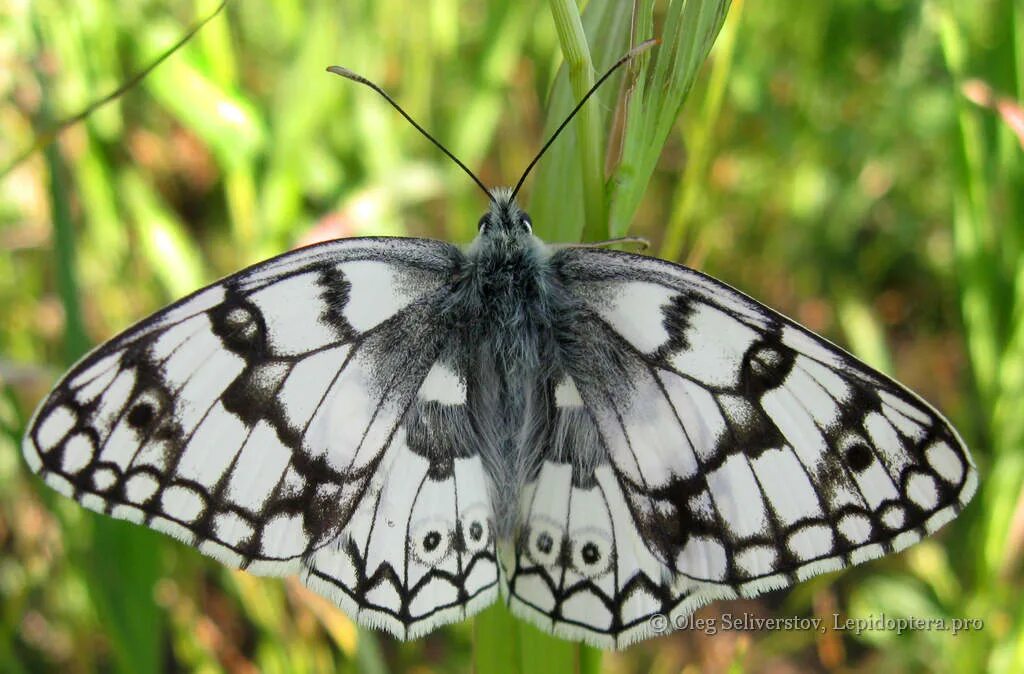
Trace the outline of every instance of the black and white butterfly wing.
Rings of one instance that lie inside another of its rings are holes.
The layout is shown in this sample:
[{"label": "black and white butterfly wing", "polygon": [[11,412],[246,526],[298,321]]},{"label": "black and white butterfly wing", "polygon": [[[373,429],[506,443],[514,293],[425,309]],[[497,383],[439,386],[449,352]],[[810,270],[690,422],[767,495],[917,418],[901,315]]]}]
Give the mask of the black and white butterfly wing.
[{"label": "black and white butterfly wing", "polygon": [[952,519],[971,497],[978,482],[972,460],[953,428],[920,398],[828,342],[730,287],[689,269],[655,259],[611,251],[569,248],[553,254],[554,275],[580,305],[565,321],[562,368],[549,383],[550,394],[536,414],[547,428],[548,447],[532,474],[522,504],[520,537],[505,579],[512,609],[555,633],[615,648],[654,634],[650,616],[661,613],[675,621],[711,600],[758,594],[905,548]]},{"label": "black and white butterfly wing", "polygon": [[23,446],[26,461],[50,486],[95,510],[161,530],[230,565],[267,575],[299,574],[305,583],[331,598],[360,622],[408,639],[491,602],[497,590],[492,511],[481,459],[442,421],[465,415],[465,374],[442,351],[449,336],[439,309],[462,254],[446,243],[410,239],[350,239],[299,250],[239,272],[167,308],[93,351],[74,367],[38,409]]}]

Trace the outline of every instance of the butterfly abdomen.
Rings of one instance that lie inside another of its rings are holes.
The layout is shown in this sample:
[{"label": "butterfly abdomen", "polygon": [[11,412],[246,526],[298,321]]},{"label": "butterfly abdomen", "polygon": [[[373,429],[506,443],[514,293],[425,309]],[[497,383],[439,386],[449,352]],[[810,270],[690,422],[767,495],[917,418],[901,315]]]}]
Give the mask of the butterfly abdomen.
[{"label": "butterfly abdomen", "polygon": [[495,236],[479,242],[468,252],[466,264],[453,289],[448,309],[456,337],[451,341],[463,355],[468,344],[471,356],[467,358],[467,406],[479,452],[492,482],[493,503],[498,534],[507,540],[512,534],[518,504],[507,495],[519,493],[523,479],[522,464],[537,461],[522,455],[536,452],[530,444],[522,441],[526,430],[537,423],[537,383],[544,380],[554,358],[559,291],[553,282],[544,245],[532,236],[514,237]]}]

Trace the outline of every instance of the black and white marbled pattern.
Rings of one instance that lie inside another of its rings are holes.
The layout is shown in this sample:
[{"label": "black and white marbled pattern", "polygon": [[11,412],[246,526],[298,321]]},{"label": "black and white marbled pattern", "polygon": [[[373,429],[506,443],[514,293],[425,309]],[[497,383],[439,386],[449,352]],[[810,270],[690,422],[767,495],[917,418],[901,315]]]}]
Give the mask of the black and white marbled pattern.
[{"label": "black and white marbled pattern", "polygon": [[[902,549],[951,520],[973,495],[977,481],[972,462],[957,434],[937,412],[906,389],[789,320],[715,280],[676,265],[624,253],[571,248],[554,254],[551,263],[561,286],[585,305],[574,317],[579,359],[566,363],[567,378],[551,384],[557,390],[568,378],[574,393],[549,413],[553,425],[570,410],[586,408],[588,418],[574,420],[575,436],[593,437],[602,458],[583,480],[574,472],[571,458],[587,451],[552,452],[525,489],[519,549],[506,581],[512,607],[557,634],[615,648],[650,635],[651,615],[686,615],[710,600],[754,595]],[[594,564],[582,564],[581,551],[588,545]]]},{"label": "black and white marbled pattern", "polygon": [[363,623],[408,639],[471,614],[503,593],[512,610],[556,634],[614,648],[651,635],[652,614],[683,615],[714,599],[753,595],[901,549],[952,519],[972,495],[978,478],[957,433],[924,401],[826,341],[720,282],[675,264],[623,253],[577,248],[550,250],[531,235],[528,218],[500,191],[475,241],[465,252],[442,242],[410,239],[350,239],[303,249],[241,271],[159,312],[84,357],[39,407],[24,444],[25,459],[50,485],[95,510],[162,530],[228,564],[266,575],[296,574]]},{"label": "black and white marbled pattern", "polygon": [[445,338],[437,320],[459,252],[441,242],[361,239],[316,246],[253,267],[179,302],[95,350],[79,363],[41,406],[25,444],[25,457],[50,485],[96,510],[162,530],[233,566],[268,575],[298,574],[363,622],[409,638],[493,600],[497,592],[494,523],[481,459],[448,420],[466,415],[464,376],[438,360]]}]

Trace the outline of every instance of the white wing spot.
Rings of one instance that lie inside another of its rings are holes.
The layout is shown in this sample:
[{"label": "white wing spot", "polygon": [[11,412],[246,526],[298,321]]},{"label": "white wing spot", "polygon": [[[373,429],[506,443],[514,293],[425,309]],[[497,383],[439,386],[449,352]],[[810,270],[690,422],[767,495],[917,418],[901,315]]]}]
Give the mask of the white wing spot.
[{"label": "white wing spot", "polygon": [[655,351],[671,338],[664,325],[664,315],[662,309],[677,293],[659,284],[644,282],[629,282],[608,287],[607,293],[610,297],[605,305],[598,307],[599,314],[624,338],[640,351],[646,353]]},{"label": "white wing spot", "polygon": [[166,470],[169,457],[174,455],[176,448],[171,442],[165,439],[153,440],[141,447],[130,464],[132,468],[136,468],[148,466],[162,472]]},{"label": "white wing spot", "polygon": [[759,486],[745,456],[733,453],[719,468],[705,477],[719,511],[737,536],[745,538],[768,530],[768,523],[766,510]]},{"label": "white wing spot", "polygon": [[92,461],[95,451],[92,439],[84,433],[76,433],[68,439],[64,446],[63,464],[63,471],[68,474],[76,474],[84,468]]},{"label": "white wing spot", "polygon": [[684,379],[681,387],[667,385],[673,378],[663,377],[675,408],[679,413],[680,420],[686,429],[696,455],[703,461],[713,461],[718,458],[716,448],[721,438],[728,430],[725,419],[714,397],[705,388]]},{"label": "white wing spot", "polygon": [[849,513],[842,518],[838,523],[837,528],[846,540],[853,544],[858,545],[864,543],[869,539],[871,532],[871,524],[869,519],[864,515],[857,513]]},{"label": "white wing spot", "polygon": [[894,552],[898,552],[916,543],[921,540],[921,536],[911,529],[910,531],[904,531],[892,539],[892,547]]},{"label": "white wing spot", "polygon": [[215,531],[218,539],[227,545],[233,547],[237,547],[251,536],[254,530],[245,520],[234,513],[230,512],[226,512],[217,515],[214,520]]},{"label": "white wing spot", "polygon": [[834,371],[816,360],[805,356],[799,356],[795,364],[803,370],[828,392],[830,396],[840,403],[846,401],[851,394],[850,384]]},{"label": "white wing spot", "polygon": [[926,449],[925,457],[929,465],[942,479],[951,484],[959,484],[964,474],[964,463],[954,450],[945,442],[935,442]]},{"label": "white wing spot", "polygon": [[160,484],[151,475],[143,473],[138,473],[129,478],[125,485],[126,495],[127,500],[133,503],[143,503],[149,499],[156,491]]},{"label": "white wing spot", "polygon": [[451,582],[438,576],[430,580],[417,591],[409,607],[410,614],[413,618],[424,616],[444,605],[459,603],[458,588]]},{"label": "white wing spot", "polygon": [[227,495],[233,503],[252,510],[259,510],[266,501],[291,460],[291,450],[281,442],[275,429],[265,420],[260,420],[254,427],[249,437],[238,456],[228,482]]},{"label": "white wing spot", "polygon": [[291,558],[304,552],[308,544],[308,538],[304,530],[302,515],[294,515],[280,514],[266,524],[262,533],[262,552],[268,556],[280,558]]},{"label": "white wing spot", "polygon": [[437,360],[432,366],[422,384],[419,391],[419,397],[426,401],[434,401],[448,405],[458,405],[466,403],[466,385],[464,380],[447,365]]},{"label": "white wing spot", "polygon": [[908,437],[919,441],[925,437],[926,433],[926,428],[912,420],[894,408],[888,405],[882,405],[882,412],[892,425],[900,432]]},{"label": "white wing spot", "polygon": [[104,498],[94,493],[84,492],[78,499],[80,504],[86,508],[100,513],[104,513],[107,502]]},{"label": "white wing spot", "polygon": [[831,367],[844,371],[848,367],[842,356],[833,351],[806,334],[801,329],[785,324],[783,328],[781,341],[787,346],[802,354]]},{"label": "white wing spot", "polygon": [[350,345],[342,345],[304,358],[294,365],[280,389],[277,398],[283,406],[290,422],[294,427],[301,428],[308,423],[316,410],[319,402],[342,366],[351,349]]},{"label": "white wing spot", "polygon": [[[212,488],[220,480],[239,451],[241,446],[247,435],[249,428],[239,417],[225,409],[222,402],[218,400],[210,409],[205,419],[201,422],[179,458],[177,472],[179,477],[196,482],[207,488]],[[136,463],[140,462],[137,456]]]},{"label": "white wing spot", "polygon": [[800,367],[794,367],[783,384],[792,392],[793,396],[810,415],[819,427],[825,428],[833,426],[838,420],[841,414],[841,410],[829,393],[817,380]]},{"label": "white wing spot", "polygon": [[894,428],[884,416],[876,412],[871,412],[865,416],[864,422],[864,426],[871,438],[872,442],[878,450],[884,453],[888,456],[896,451],[902,451],[903,444]]},{"label": "white wing spot", "polygon": [[102,358],[74,377],[69,383],[70,388],[79,388],[87,384],[99,376],[105,373],[116,365],[121,355],[115,353]]},{"label": "white wing spot", "polygon": [[187,527],[180,523],[164,517],[157,516],[152,518],[150,525],[153,529],[169,535],[189,545],[194,545],[196,538],[195,533]]},{"label": "white wing spot", "polygon": [[903,507],[898,505],[890,505],[882,514],[882,520],[886,527],[894,530],[902,527],[905,521],[905,512]]},{"label": "white wing spot", "polygon": [[138,524],[144,523],[146,516],[145,512],[140,509],[130,505],[119,504],[114,506],[110,514],[114,518],[126,520],[133,523]]},{"label": "white wing spot", "polygon": [[788,525],[806,517],[820,517],[822,514],[816,491],[807,476],[803,467],[789,448],[767,450],[751,461],[754,470],[774,512],[783,525]]},{"label": "white wing spot", "polygon": [[530,597],[531,603],[537,607],[542,613],[550,613],[554,610],[555,604],[555,598],[550,588],[539,575],[521,575],[516,577],[513,592],[519,596]]},{"label": "white wing spot", "polygon": [[892,407],[902,414],[925,425],[931,425],[932,422],[927,413],[927,412],[908,403],[904,400],[886,391],[883,390],[878,392],[884,404]]},{"label": "white wing spot", "polygon": [[613,623],[614,617],[605,604],[600,601],[596,595],[591,592],[578,592],[574,594],[562,604],[561,613],[566,618],[586,623],[599,630],[608,630]]},{"label": "white wing spot", "polygon": [[149,346],[149,353],[158,363],[166,360],[184,343],[202,331],[209,331],[211,327],[209,317],[205,314],[200,314],[168,328],[153,340]]},{"label": "white wing spot", "polygon": [[841,557],[836,556],[830,558],[817,560],[804,565],[797,569],[796,574],[799,581],[805,580],[813,576],[836,571],[842,569],[845,565]]},{"label": "white wing spot", "polygon": [[[312,272],[273,282],[248,297],[258,309],[266,327],[266,337],[272,351],[277,354],[302,354],[337,341],[340,336],[334,327],[324,321],[323,316],[327,307],[321,295],[322,291],[319,274]],[[249,338],[255,337],[258,327],[255,317],[247,311],[236,308],[228,317],[238,311],[236,323],[242,331],[242,336]]]},{"label": "white wing spot", "polygon": [[885,554],[885,549],[879,544],[876,543],[863,546],[854,550],[850,554],[850,562],[855,565],[871,560],[879,558]]},{"label": "white wing spot", "polygon": [[571,407],[582,407],[584,403],[574,381],[571,376],[565,375],[557,385],[554,392],[556,406],[564,408]]},{"label": "white wing spot", "polygon": [[907,498],[920,507],[925,510],[933,510],[939,501],[939,494],[937,485],[935,479],[931,475],[920,473],[915,473],[907,480],[906,491]]},{"label": "white wing spot", "polygon": [[772,571],[776,568],[778,557],[778,552],[773,546],[750,546],[737,554],[735,559],[737,566],[749,576],[760,576]]},{"label": "white wing spot", "polygon": [[398,272],[389,265],[380,262],[367,260],[344,263],[340,266],[350,287],[347,303],[343,310],[345,318],[354,329],[360,332],[364,332],[393,316],[410,303],[414,295],[400,283]]},{"label": "white wing spot", "polygon": [[239,335],[247,339],[253,339],[256,335],[258,328],[251,311],[242,307],[235,307],[229,311],[225,318],[226,322],[230,328],[237,331]]},{"label": "white wing spot", "polygon": [[102,468],[93,472],[92,478],[93,484],[96,490],[101,491],[106,491],[116,483],[117,475],[111,468]]},{"label": "white wing spot", "polygon": [[691,536],[676,560],[676,567],[688,575],[705,580],[721,580],[725,578],[727,570],[727,556],[725,548],[721,542],[715,538],[699,536]]},{"label": "white wing spot", "polygon": [[688,347],[671,355],[670,361],[675,369],[709,386],[735,386],[739,381],[745,357],[751,345],[760,339],[758,333],[724,312],[703,303],[694,302],[685,337]]},{"label": "white wing spot", "polygon": [[395,612],[399,611],[402,605],[402,598],[398,591],[392,583],[382,583],[371,588],[365,595],[364,600],[372,605],[382,607],[388,610]]},{"label": "white wing spot", "polygon": [[204,506],[204,501],[201,495],[194,490],[180,485],[173,485],[164,490],[161,500],[162,511],[170,517],[185,522],[194,521],[202,513]]},{"label": "white wing spot", "polygon": [[832,553],[834,539],[832,530],[828,526],[815,524],[803,527],[789,535],[787,544],[791,552],[800,559],[808,560]]},{"label": "white wing spot", "polygon": [[223,286],[215,285],[200,291],[189,299],[182,302],[179,306],[164,313],[159,322],[161,326],[175,323],[206,311],[222,303],[225,298],[225,291]]},{"label": "white wing spot", "polygon": [[81,388],[75,392],[75,398],[78,403],[82,405],[87,405],[103,394],[117,375],[119,371],[116,367],[112,367],[104,373],[99,374]]},{"label": "white wing spot", "polygon": [[60,442],[76,422],[76,415],[69,407],[62,405],[51,412],[39,427],[37,435],[41,450],[48,451]]}]

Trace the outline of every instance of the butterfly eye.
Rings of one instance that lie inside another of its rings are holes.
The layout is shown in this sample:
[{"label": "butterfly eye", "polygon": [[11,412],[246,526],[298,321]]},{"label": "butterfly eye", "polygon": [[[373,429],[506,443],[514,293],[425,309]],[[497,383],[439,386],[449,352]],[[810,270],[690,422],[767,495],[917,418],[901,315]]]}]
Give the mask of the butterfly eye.
[{"label": "butterfly eye", "polygon": [[527,534],[528,538],[527,551],[531,560],[538,565],[546,567],[555,565],[560,557],[564,536],[562,530],[552,522],[534,520],[531,524]]},{"label": "butterfly eye", "polygon": [[435,567],[448,556],[451,549],[452,538],[449,524],[441,520],[432,519],[420,523],[413,526],[409,538],[412,556],[421,564],[431,567]]},{"label": "butterfly eye", "polygon": [[480,512],[469,512],[462,517],[460,522],[461,536],[461,541],[466,551],[472,553],[480,552],[488,548],[491,541],[491,535],[492,527],[489,519],[481,507]]},{"label": "butterfly eye", "polygon": [[613,547],[610,539],[605,533],[597,530],[589,529],[573,533],[571,541],[572,549],[572,565],[581,574],[591,578],[604,574],[611,568]]},{"label": "butterfly eye", "polygon": [[478,231],[482,232],[488,224],[488,215],[483,215],[478,222]]},{"label": "butterfly eye", "polygon": [[529,216],[523,215],[520,222],[524,229],[527,234],[532,233],[532,222]]}]

